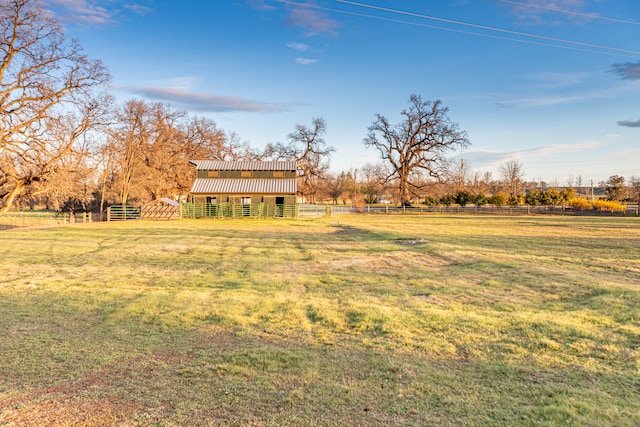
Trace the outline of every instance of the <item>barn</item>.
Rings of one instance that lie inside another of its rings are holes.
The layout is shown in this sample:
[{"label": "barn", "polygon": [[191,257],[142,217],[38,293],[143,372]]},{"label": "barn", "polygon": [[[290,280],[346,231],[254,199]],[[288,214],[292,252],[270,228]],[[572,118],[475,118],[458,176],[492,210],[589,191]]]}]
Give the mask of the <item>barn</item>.
[{"label": "barn", "polygon": [[289,217],[297,215],[296,202],[296,186],[297,166],[295,161],[237,161],[193,160],[189,162],[196,167],[197,175],[190,191],[189,202],[184,217]]}]

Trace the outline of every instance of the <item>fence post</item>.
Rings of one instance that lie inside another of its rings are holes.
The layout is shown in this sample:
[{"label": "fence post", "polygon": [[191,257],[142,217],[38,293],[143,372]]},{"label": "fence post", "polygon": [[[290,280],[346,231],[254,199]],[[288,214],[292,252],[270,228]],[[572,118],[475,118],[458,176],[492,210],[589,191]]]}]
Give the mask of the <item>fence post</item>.
[{"label": "fence post", "polygon": [[108,207],[107,210],[107,222],[110,222],[111,220],[111,207]]}]

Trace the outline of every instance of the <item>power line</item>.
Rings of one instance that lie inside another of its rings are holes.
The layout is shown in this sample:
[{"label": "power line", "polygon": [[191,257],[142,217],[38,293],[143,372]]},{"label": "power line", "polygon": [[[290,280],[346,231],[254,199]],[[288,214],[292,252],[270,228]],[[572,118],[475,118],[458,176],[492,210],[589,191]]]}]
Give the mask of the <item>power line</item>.
[{"label": "power line", "polygon": [[[634,58],[637,56],[606,51],[600,51],[587,49],[583,48],[546,43],[538,41],[526,40],[508,37],[475,32],[456,29],[407,21],[402,20],[371,15],[323,7],[308,5],[303,6],[310,7],[337,13],[373,19],[389,22],[439,30],[452,32],[460,34],[471,35],[500,40],[510,41],[548,47],[585,52],[630,58]],[[281,0],[285,3],[293,3],[286,0]]]},{"label": "power line", "polygon": [[550,7],[526,3],[510,0],[499,0],[499,1],[516,5],[530,8],[534,8],[573,15],[578,16],[585,17],[593,19],[605,20],[614,22],[625,23],[635,25],[640,25],[640,22],[608,17],[590,13],[583,13],[561,9],[554,8]]},{"label": "power line", "polygon": [[[355,2],[347,0],[336,0],[337,2],[363,8],[398,14],[408,16],[451,24],[475,28],[485,30],[538,39],[555,42],[603,50],[623,53],[636,55],[640,55],[640,51],[630,50],[606,46],[563,39],[516,31],[499,28],[443,18],[411,12],[388,8],[362,3]],[[294,2],[283,1],[286,3],[296,3]],[[478,32],[474,34],[480,35]],[[297,3],[300,6],[304,6]]]}]

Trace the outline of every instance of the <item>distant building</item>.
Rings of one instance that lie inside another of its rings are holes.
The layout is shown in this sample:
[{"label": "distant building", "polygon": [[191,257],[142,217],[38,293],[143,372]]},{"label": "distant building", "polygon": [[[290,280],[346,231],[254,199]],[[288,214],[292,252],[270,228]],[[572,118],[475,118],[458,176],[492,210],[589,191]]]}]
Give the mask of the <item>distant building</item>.
[{"label": "distant building", "polygon": [[193,160],[189,162],[197,168],[197,176],[190,190],[190,202],[195,206],[203,206],[201,214],[194,213],[195,216],[294,216],[292,209],[296,204],[296,161],[233,161]]}]

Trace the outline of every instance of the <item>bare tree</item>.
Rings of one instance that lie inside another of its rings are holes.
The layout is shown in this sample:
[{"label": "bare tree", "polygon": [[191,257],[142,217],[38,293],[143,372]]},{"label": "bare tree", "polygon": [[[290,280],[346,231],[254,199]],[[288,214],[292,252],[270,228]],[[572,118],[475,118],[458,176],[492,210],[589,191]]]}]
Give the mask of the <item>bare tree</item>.
[{"label": "bare tree", "polygon": [[514,159],[509,159],[504,164],[500,165],[499,170],[503,182],[509,195],[513,197],[521,193],[523,187],[524,173],[524,168],[521,161]]},{"label": "bare tree", "polygon": [[133,183],[137,180],[141,180],[143,176],[144,153],[151,137],[150,121],[148,105],[139,100],[130,100],[116,112],[116,122],[111,128],[109,134],[109,144],[116,158],[115,165],[116,175],[114,179],[119,203],[125,205],[129,199]]},{"label": "bare tree", "polygon": [[399,190],[399,201],[404,205],[410,205],[412,188],[420,188],[425,174],[440,181],[445,175],[449,162],[446,156],[453,149],[466,147],[470,144],[464,131],[459,130],[457,123],[451,121],[448,116],[448,108],[444,107],[440,100],[433,101],[423,101],[421,97],[415,94],[410,96],[410,107],[400,112],[404,117],[403,121],[394,125],[383,115],[377,114],[376,119],[369,128],[368,136],[363,140],[364,146],[377,148],[382,159],[390,165],[392,171],[386,180],[397,179]]},{"label": "bare tree", "polygon": [[313,118],[311,128],[304,125],[296,124],[295,131],[288,135],[288,144],[271,143],[266,146],[260,157],[264,160],[293,160],[297,162],[299,172],[301,176],[301,181],[298,189],[301,194],[313,203],[328,170],[330,155],[335,149],[327,144],[323,137],[326,132],[326,121],[321,118]]},{"label": "bare tree", "polygon": [[[109,100],[107,96],[95,97],[93,91],[109,81],[108,72],[101,62],[88,59],[76,41],[66,42],[61,25],[42,9],[36,0],[6,0],[0,2],[0,156],[3,166],[0,178],[0,212],[8,210],[16,199],[28,193],[34,183],[43,183],[60,164],[59,160],[74,150],[84,134],[91,129],[104,111],[105,102]],[[59,138],[62,127],[66,127],[64,138]]]},{"label": "bare tree", "polygon": [[630,179],[630,184],[631,196],[640,206],[640,177],[638,177],[632,176]]},{"label": "bare tree", "polygon": [[578,194],[579,195],[584,194],[583,181],[582,175],[581,174],[577,176],[576,181],[576,190]]},{"label": "bare tree", "polygon": [[574,188],[574,183],[575,179],[574,175],[569,175],[567,179],[567,187],[570,188]]},{"label": "bare tree", "polygon": [[111,188],[115,189],[117,202],[124,204],[132,197],[139,202],[144,202],[161,197],[179,197],[187,192],[195,176],[195,171],[188,161],[195,159],[236,160],[244,157],[250,149],[233,134],[229,136],[219,129],[212,120],[198,117],[190,118],[186,112],[173,110],[165,103],[150,103],[139,100],[130,100],[116,111],[116,120],[109,133],[109,149],[112,156],[111,169],[105,172],[111,175]]},{"label": "bare tree", "polygon": [[381,164],[374,165],[367,163],[360,169],[361,173],[360,186],[365,199],[365,202],[370,204],[377,203],[384,190],[384,179],[386,175],[384,168]]},{"label": "bare tree", "polygon": [[464,190],[467,186],[468,178],[470,173],[468,163],[463,158],[458,161],[453,163],[449,171],[448,176],[448,180],[451,187],[450,191],[453,193]]}]

